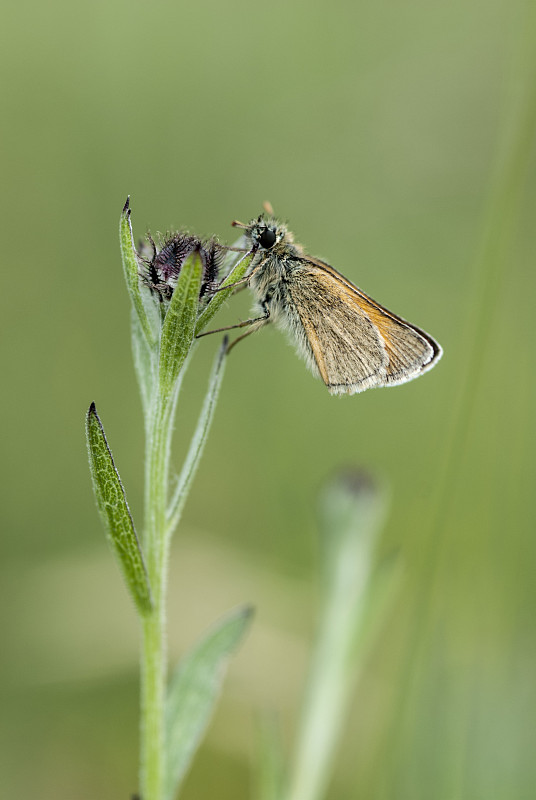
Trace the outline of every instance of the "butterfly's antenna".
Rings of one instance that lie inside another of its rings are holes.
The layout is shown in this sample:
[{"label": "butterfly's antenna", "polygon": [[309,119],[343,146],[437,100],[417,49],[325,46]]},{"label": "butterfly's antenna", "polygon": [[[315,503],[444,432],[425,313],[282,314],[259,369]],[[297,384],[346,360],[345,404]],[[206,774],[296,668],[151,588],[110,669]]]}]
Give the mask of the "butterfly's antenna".
[{"label": "butterfly's antenna", "polygon": [[218,246],[220,249],[228,251],[245,253],[250,251],[246,248],[242,248],[233,246],[227,246],[219,244]]},{"label": "butterfly's antenna", "polygon": [[235,220],[234,219],[231,223],[232,226],[244,229],[248,229],[250,227],[249,226],[239,221]]},{"label": "butterfly's antenna", "polygon": [[274,216],[274,211],[272,205],[269,201],[264,201],[262,205],[266,213],[271,216]]}]

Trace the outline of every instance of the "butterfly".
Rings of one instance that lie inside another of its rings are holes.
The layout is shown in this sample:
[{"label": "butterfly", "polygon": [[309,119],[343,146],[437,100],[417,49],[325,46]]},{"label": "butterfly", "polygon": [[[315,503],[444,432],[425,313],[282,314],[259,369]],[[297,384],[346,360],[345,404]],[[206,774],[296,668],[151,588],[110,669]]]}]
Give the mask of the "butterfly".
[{"label": "butterfly", "polygon": [[255,311],[257,316],[225,329],[249,326],[250,330],[230,345],[270,322],[285,330],[312,372],[321,378],[331,394],[354,394],[373,387],[398,385],[410,381],[432,368],[442,356],[442,348],[429,334],[385,308],[364,293],[328,263],[307,254],[302,246],[296,243],[286,225],[275,217],[269,204],[265,204],[265,212],[247,224],[234,221],[233,226],[243,229],[245,238],[254,255],[247,275],[240,283],[247,282],[256,300]]}]

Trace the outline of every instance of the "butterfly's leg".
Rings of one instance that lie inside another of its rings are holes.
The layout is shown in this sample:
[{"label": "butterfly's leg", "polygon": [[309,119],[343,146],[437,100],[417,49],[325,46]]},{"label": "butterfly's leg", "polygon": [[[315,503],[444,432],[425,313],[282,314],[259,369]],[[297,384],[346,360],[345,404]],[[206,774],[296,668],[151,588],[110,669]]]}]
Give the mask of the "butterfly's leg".
[{"label": "butterfly's leg", "polygon": [[[247,285],[250,281],[254,274],[256,274],[264,262],[260,261],[254,268],[252,271],[242,278],[235,282],[228,284],[220,285],[215,288],[211,288],[210,292],[213,294],[230,288],[234,288],[238,286]],[[243,257],[238,261],[240,262],[249,255],[253,254],[254,255],[256,251],[253,249],[247,251]]]},{"label": "butterfly's leg", "polygon": [[[218,291],[220,291],[219,286],[215,282],[211,282],[206,285],[205,292],[206,295],[212,294]],[[239,287],[235,289],[234,288],[237,284],[232,285],[234,290],[233,295],[238,293],[243,290],[247,288],[247,284],[245,282],[237,286]],[[229,288],[228,286],[224,288]]]},{"label": "butterfly's leg", "polygon": [[246,283],[242,283],[244,284],[239,285],[237,289],[233,292],[233,295],[238,293],[242,291],[248,287]]},{"label": "butterfly's leg", "polygon": [[[244,336],[256,330],[269,320],[270,315],[268,307],[263,304],[263,311],[265,312],[263,316],[249,319],[233,325],[226,326],[201,333],[196,336],[196,338],[200,338],[204,336],[243,327],[257,325],[253,329],[246,334]],[[234,344],[239,340],[235,340]],[[240,339],[243,338],[241,335]]]},{"label": "butterfly's leg", "polygon": [[258,330],[266,324],[268,324],[270,317],[269,313],[267,313],[266,316],[259,318],[256,320],[252,320],[252,325],[249,330],[244,333],[238,337],[232,342],[228,346],[226,351],[227,355],[233,347],[239,342],[245,338]]},{"label": "butterfly's leg", "polygon": [[216,288],[211,289],[210,292],[212,294],[225,290],[225,289],[234,288],[238,286],[247,284],[249,282],[251,275],[248,275],[233,283],[225,285],[221,285]]}]

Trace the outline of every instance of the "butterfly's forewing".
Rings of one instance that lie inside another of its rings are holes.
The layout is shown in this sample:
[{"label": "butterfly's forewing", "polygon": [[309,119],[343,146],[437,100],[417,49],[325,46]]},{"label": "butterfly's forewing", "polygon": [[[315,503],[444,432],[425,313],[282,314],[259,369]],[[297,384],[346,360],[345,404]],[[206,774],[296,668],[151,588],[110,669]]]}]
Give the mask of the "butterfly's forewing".
[{"label": "butterfly's forewing", "polygon": [[441,349],[429,335],[388,311],[363,293],[330,266],[316,259],[302,259],[301,268],[295,272],[289,290],[290,298],[298,314],[320,374],[331,393],[356,393],[375,386],[395,385],[410,380],[430,368],[441,355]]}]

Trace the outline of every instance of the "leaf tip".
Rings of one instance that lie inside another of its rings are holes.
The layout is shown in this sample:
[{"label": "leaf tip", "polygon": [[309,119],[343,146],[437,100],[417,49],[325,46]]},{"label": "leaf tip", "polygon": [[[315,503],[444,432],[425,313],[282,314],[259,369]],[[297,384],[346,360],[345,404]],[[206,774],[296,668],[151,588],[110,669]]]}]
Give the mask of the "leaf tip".
[{"label": "leaf tip", "polygon": [[244,620],[248,620],[252,618],[255,614],[256,609],[254,608],[256,607],[251,604],[246,604],[248,605],[244,605],[241,609],[241,615],[243,616]]},{"label": "leaf tip", "polygon": [[356,497],[379,494],[380,486],[376,477],[370,472],[364,468],[351,466],[343,468],[335,475],[333,482],[335,484],[349,495]]},{"label": "leaf tip", "polygon": [[128,195],[122,211],[122,215],[129,217],[131,212],[130,205],[130,195]]},{"label": "leaf tip", "polygon": [[251,604],[246,604],[237,608],[229,615],[229,619],[233,619],[236,626],[237,624],[237,633],[238,637],[236,643],[237,645],[249,630],[257,608]]},{"label": "leaf tip", "polygon": [[95,423],[101,429],[103,436],[104,434],[103,426],[97,411],[95,402],[92,402],[89,407],[86,417],[86,424],[88,428]]}]

